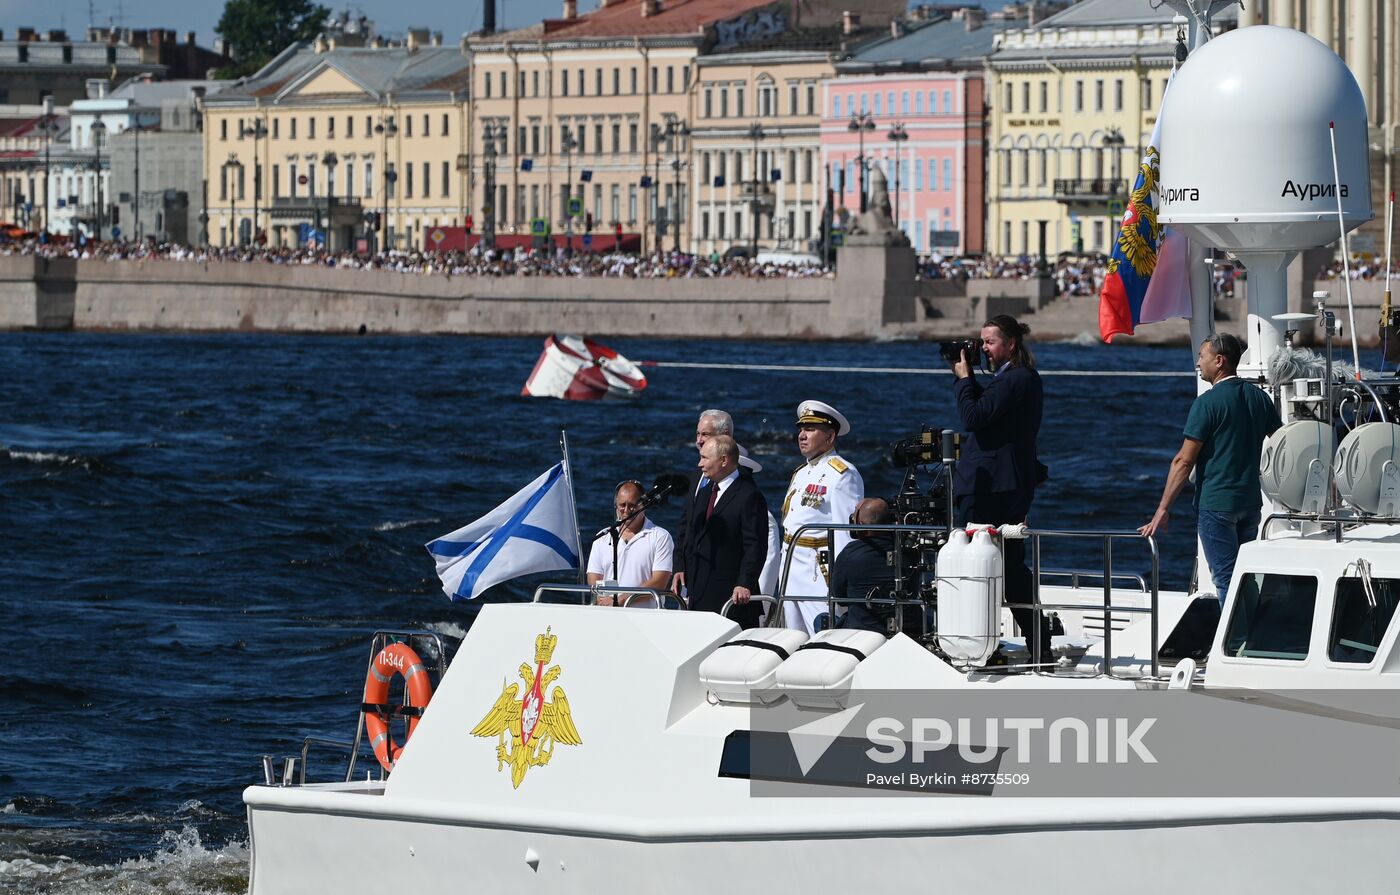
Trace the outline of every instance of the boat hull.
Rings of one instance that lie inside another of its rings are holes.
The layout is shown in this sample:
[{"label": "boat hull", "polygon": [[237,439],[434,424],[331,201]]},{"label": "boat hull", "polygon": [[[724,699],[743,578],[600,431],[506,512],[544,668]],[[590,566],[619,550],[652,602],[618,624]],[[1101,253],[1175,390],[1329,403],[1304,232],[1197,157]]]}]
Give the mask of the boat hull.
[{"label": "boat hull", "polygon": [[1291,891],[1328,891],[1336,887],[1341,867],[1349,889],[1386,891],[1400,872],[1400,855],[1391,847],[1400,833],[1400,815],[1371,805],[1274,814],[1267,807],[1254,816],[1229,818],[1163,804],[1161,819],[1151,821],[1152,806],[1081,813],[1073,800],[1030,806],[1035,826],[1017,820],[1019,806],[1006,804],[1002,827],[941,829],[746,838],[618,835],[492,825],[483,819],[391,817],[371,812],[299,810],[291,804],[258,804],[255,797],[248,808],[253,854],[250,888],[252,895],[333,891],[345,893],[382,891],[386,879],[410,891],[594,893],[632,891],[711,895],[718,889],[828,893],[868,892],[926,881],[945,891],[981,891],[998,875],[1017,888],[1071,877],[1096,889],[1113,886],[1135,891],[1259,891],[1266,887]]}]

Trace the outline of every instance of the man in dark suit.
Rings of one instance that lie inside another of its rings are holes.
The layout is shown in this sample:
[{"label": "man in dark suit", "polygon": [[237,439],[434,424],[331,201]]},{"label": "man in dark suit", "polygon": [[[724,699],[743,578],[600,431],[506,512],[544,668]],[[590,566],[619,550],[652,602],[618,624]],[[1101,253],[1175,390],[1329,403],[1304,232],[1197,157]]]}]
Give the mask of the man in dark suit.
[{"label": "man in dark suit", "polygon": [[[975,377],[967,353],[953,366],[955,398],[963,427],[966,431],[954,479],[957,525],[1024,523],[1045,470],[1037,458],[1036,444],[1043,411],[1043,386],[1024,340],[1030,329],[1006,314],[989,319],[981,330],[982,348],[993,376],[984,384]],[[1019,539],[1004,540],[1006,602],[1029,604],[1033,597],[1032,576],[1025,564],[1025,542]],[[1041,615],[1039,655],[1031,661],[1052,663],[1049,620]],[[1017,624],[1032,649],[1033,610],[1012,609]]]},{"label": "man in dark suit", "polygon": [[766,502],[750,475],[740,475],[738,444],[727,434],[709,438],[700,452],[699,469],[709,483],[689,497],[683,510],[687,522],[680,554],[690,609],[718,612],[731,597],[735,604],[728,616],[745,628],[757,627],[761,607],[749,601],[752,594],[759,593],[759,579],[768,550],[768,514]]}]

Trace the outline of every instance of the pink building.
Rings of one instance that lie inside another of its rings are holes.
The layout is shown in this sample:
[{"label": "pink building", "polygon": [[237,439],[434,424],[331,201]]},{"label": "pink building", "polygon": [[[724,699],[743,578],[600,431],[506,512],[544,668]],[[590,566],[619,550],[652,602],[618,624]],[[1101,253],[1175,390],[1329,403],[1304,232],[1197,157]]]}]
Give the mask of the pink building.
[{"label": "pink building", "polygon": [[918,253],[975,254],[985,250],[985,127],[983,59],[991,50],[993,35],[1014,22],[985,22],[980,10],[959,10],[949,17],[914,25],[907,33],[872,44],[836,67],[839,75],[824,82],[821,152],[823,168],[838,211],[860,212],[860,158],[863,148],[869,171],[878,166],[885,174],[896,219]]}]

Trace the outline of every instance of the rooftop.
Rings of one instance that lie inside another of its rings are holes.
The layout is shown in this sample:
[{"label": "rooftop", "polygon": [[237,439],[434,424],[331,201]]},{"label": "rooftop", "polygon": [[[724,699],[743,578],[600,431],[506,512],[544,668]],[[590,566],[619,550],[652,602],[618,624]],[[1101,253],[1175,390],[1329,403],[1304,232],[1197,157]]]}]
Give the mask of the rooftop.
[{"label": "rooftop", "polygon": [[866,47],[838,66],[839,70],[850,73],[876,68],[916,68],[954,63],[976,64],[992,52],[996,36],[1010,29],[1023,26],[1025,21],[983,19],[979,16],[957,15],[913,26],[908,32],[898,37],[889,37]]},{"label": "rooftop", "polygon": [[378,98],[391,94],[401,97],[415,94],[469,90],[469,60],[458,47],[424,46],[412,47],[341,47],[317,50],[313,45],[302,45],[285,51],[254,75],[209,97],[206,102],[210,105],[260,98],[278,98],[295,92],[296,87],[323,71],[331,70],[340,74],[362,93]]}]

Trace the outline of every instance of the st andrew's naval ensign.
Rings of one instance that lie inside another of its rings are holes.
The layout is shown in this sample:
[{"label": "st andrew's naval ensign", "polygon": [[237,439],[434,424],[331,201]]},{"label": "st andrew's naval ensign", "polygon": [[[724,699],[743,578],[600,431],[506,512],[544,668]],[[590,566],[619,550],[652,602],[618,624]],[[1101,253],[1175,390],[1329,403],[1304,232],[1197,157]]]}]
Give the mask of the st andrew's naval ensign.
[{"label": "st andrew's naval ensign", "polygon": [[489,712],[471,731],[474,736],[499,738],[497,749],[498,771],[509,764],[513,787],[518,788],[530,767],[547,765],[557,744],[581,745],[581,737],[573,721],[569,704],[562,688],[555,685],[546,702],[545,691],[562,673],[559,665],[544,669],[550,661],[558,640],[549,628],[536,638],[535,667],[523,662],[518,671],[524,683],[525,697],[517,698],[521,684],[504,684],[502,692]]}]

